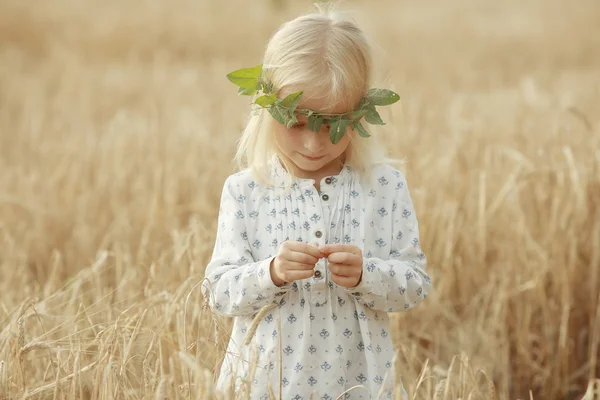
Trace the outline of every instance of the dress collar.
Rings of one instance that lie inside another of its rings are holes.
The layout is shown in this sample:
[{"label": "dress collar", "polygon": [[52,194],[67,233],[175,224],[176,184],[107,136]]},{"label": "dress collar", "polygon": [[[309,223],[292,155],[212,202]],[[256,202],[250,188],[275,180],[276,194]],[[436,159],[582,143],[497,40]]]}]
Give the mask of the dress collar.
[{"label": "dress collar", "polygon": [[[273,181],[277,186],[286,187],[290,181],[290,176],[283,166],[278,156],[274,155],[270,161],[270,167]],[[353,173],[352,168],[345,163],[342,169],[337,175],[326,176],[322,179],[330,178],[333,183],[337,184],[351,181],[353,177]],[[298,186],[303,187],[315,185],[315,180],[311,178],[304,178],[296,177],[291,186]]]}]

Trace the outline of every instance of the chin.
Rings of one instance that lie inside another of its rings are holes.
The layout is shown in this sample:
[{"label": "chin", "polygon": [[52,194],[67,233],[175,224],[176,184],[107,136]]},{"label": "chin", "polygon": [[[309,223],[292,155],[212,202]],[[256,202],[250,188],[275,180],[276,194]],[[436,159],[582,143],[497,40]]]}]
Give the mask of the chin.
[{"label": "chin", "polygon": [[304,159],[301,155],[300,158],[296,164],[297,164],[297,166],[307,171],[316,171],[322,168],[327,165],[328,161],[324,159],[322,160],[315,161],[311,161]]}]

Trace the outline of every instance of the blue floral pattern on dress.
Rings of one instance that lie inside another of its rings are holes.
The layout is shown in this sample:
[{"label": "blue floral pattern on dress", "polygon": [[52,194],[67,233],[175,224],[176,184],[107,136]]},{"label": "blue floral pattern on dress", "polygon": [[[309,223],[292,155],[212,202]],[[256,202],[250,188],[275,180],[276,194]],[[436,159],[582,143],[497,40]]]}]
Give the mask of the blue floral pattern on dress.
[{"label": "blue floral pattern on dress", "polygon": [[[387,312],[405,312],[420,304],[430,292],[431,280],[426,271],[426,258],[420,247],[418,222],[405,178],[401,172],[387,165],[374,166],[365,180],[346,165],[337,176],[324,177],[316,190],[314,180],[297,178],[288,188],[289,177],[276,158],[272,164],[272,184],[259,183],[248,169],[229,176],[224,184],[220,204],[215,245],[211,259],[206,268],[202,291],[214,313],[235,318],[231,337],[216,387],[225,391],[232,378],[239,389],[240,382],[250,379],[252,360],[258,359],[254,371],[251,399],[267,398],[270,387],[278,396],[281,382],[282,398],[297,399],[334,399],[350,387],[360,384],[365,388],[350,391],[344,399],[372,399],[380,393],[391,400],[396,380],[393,363],[394,351]],[[290,239],[313,243],[352,243],[361,249],[364,261],[363,276],[359,286],[350,289],[337,285],[331,280],[326,259],[320,260],[315,267],[316,276],[277,288],[270,278],[270,265],[281,244]],[[257,311],[273,303],[277,305],[260,322],[250,345],[244,345],[245,337]]]}]

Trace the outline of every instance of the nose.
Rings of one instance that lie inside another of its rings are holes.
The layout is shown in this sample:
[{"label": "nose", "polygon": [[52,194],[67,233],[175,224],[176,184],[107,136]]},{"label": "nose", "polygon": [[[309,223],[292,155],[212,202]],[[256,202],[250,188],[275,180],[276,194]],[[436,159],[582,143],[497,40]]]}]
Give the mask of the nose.
[{"label": "nose", "polygon": [[307,131],[304,136],[304,144],[305,148],[315,155],[321,153],[325,147],[323,143],[323,136],[326,135],[317,134],[311,131]]}]

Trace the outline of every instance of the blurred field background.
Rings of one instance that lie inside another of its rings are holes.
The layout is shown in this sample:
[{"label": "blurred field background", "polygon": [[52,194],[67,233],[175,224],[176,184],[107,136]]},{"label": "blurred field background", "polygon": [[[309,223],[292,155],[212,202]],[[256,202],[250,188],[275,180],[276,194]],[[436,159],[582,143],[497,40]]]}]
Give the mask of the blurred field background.
[{"label": "blurred field background", "polygon": [[[212,382],[226,343],[230,322],[213,318],[203,303],[198,285],[213,247],[220,191],[225,178],[234,171],[231,159],[247,113],[247,102],[224,77],[234,69],[258,64],[267,40],[280,23],[312,8],[308,1],[60,0],[41,2],[0,0],[0,399],[40,398],[213,399]],[[409,313],[394,316],[397,364],[411,399],[600,399],[600,2],[593,0],[428,1],[379,0],[344,3],[379,46],[374,56],[379,67],[374,86],[392,88],[401,94],[401,104],[382,111],[388,124],[375,132],[385,137],[394,156],[406,158],[404,168],[417,209],[435,290],[425,303]]]}]

